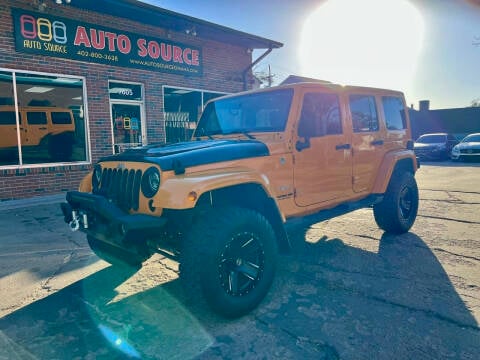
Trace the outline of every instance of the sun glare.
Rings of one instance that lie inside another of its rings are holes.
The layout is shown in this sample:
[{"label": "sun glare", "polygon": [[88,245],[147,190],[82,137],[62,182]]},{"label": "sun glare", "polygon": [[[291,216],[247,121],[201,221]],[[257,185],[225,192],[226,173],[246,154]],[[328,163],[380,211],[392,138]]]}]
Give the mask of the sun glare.
[{"label": "sun glare", "polygon": [[391,88],[404,91],[411,84],[422,44],[424,28],[423,19],[415,7],[405,0],[329,0],[312,13],[305,22],[301,35],[299,52],[302,75],[343,84]]}]

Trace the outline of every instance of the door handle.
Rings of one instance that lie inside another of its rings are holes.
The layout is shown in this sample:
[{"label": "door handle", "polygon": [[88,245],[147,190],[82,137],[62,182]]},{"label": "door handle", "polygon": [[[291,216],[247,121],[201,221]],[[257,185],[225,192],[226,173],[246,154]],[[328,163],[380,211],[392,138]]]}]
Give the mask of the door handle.
[{"label": "door handle", "polygon": [[336,145],[336,150],[340,150],[349,149],[351,148],[351,145],[349,144],[339,144],[341,145]]},{"label": "door handle", "polygon": [[384,143],[385,142],[381,139],[379,140],[375,140],[371,142],[371,145],[377,146],[378,145],[383,145]]}]

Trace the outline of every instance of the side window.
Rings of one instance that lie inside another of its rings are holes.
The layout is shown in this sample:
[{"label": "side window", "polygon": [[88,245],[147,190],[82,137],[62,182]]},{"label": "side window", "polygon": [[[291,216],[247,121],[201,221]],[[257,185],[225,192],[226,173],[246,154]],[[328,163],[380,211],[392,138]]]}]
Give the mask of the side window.
[{"label": "side window", "polygon": [[0,112],[0,125],[16,125],[16,121],[15,112],[13,111],[2,111],[4,112]]},{"label": "side window", "polygon": [[27,112],[27,123],[31,125],[42,125],[47,124],[47,120],[46,113],[44,112]]},{"label": "side window", "polygon": [[397,97],[387,96],[382,97],[382,102],[385,119],[387,130],[401,130],[406,128],[405,114],[405,110],[401,99]]},{"label": "side window", "polygon": [[315,137],[342,133],[342,129],[338,95],[333,94],[323,93],[308,93],[304,96],[298,132],[301,137]]},{"label": "side window", "polygon": [[379,127],[378,123],[378,119],[374,96],[366,95],[350,95],[349,100],[350,108],[352,119],[354,132],[367,132],[378,131]]},{"label": "side window", "polygon": [[70,113],[68,112],[52,112],[51,114],[52,124],[71,124],[72,122],[72,118]]}]

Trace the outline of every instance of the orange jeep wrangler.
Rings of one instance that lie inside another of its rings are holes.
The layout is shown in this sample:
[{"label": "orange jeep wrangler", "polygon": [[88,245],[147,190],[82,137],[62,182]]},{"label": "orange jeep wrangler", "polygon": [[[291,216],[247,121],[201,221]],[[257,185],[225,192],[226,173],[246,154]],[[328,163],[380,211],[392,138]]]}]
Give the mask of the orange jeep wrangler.
[{"label": "orange jeep wrangler", "polygon": [[300,83],[225,96],[208,102],[191,141],[167,145],[154,145],[133,149],[102,159],[81,183],[79,191],[68,192],[62,207],[66,222],[75,230],[86,232],[91,249],[100,257],[113,264],[126,263],[137,267],[156,251],[179,260],[181,276],[189,289],[201,289],[208,304],[217,312],[228,317],[240,316],[255,308],[265,296],[274,278],[278,251],[288,250],[290,245],[285,226],[289,219],[320,212],[333,216],[363,207],[372,206],[375,219],[380,228],[390,233],[404,233],[410,229],[416,219],[419,197],[414,175],[418,167],[413,150],[408,115],[403,94],[395,91],[360,87],[347,87],[331,84]]},{"label": "orange jeep wrangler", "polygon": [[[67,161],[71,159],[73,149],[75,126],[73,112],[69,109],[47,106],[23,106],[18,108],[18,121],[22,151],[37,151],[41,149],[47,150],[51,159],[55,161]],[[0,151],[18,151],[17,123],[15,107],[11,105],[0,106],[0,131],[2,135],[0,138]]]}]

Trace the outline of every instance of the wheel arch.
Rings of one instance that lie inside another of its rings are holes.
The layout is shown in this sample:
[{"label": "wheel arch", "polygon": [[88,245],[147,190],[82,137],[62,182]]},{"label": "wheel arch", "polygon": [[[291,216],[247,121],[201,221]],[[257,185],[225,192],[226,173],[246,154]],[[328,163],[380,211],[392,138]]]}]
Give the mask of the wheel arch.
[{"label": "wheel arch", "polygon": [[244,183],[221,188],[208,191],[202,194],[198,200],[196,207],[203,209],[207,207],[216,207],[236,206],[251,209],[259,212],[268,220],[274,230],[278,247],[280,251],[284,253],[290,251],[290,243],[287,234],[283,225],[283,217],[274,199],[268,195],[263,187],[257,183]]},{"label": "wheel arch", "polygon": [[382,194],[386,192],[389,183],[392,176],[395,176],[395,173],[404,172],[409,172],[415,174],[417,168],[417,164],[414,156],[412,156],[410,151],[406,151],[399,153],[389,154],[386,156],[379,169],[374,186],[371,193],[378,194]]}]

